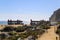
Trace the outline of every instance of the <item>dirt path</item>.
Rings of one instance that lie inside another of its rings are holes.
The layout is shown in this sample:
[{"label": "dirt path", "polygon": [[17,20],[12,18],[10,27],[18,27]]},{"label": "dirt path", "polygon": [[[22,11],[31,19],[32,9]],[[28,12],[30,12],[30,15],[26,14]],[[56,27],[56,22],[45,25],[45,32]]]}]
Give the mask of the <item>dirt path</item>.
[{"label": "dirt path", "polygon": [[55,33],[57,27],[53,26],[51,26],[51,28],[47,30],[49,32],[45,32],[40,38],[37,39],[40,40],[56,40],[57,39],[58,40],[58,38],[55,38],[59,36]]}]

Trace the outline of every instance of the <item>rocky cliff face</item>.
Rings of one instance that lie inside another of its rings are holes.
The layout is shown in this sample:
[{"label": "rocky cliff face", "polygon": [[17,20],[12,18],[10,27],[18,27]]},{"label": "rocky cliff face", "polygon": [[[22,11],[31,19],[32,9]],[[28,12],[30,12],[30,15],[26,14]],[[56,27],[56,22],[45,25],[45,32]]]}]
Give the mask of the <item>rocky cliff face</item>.
[{"label": "rocky cliff face", "polygon": [[60,22],[60,9],[59,9],[55,11],[54,12],[53,14],[50,18],[50,22],[53,24],[57,22]]}]

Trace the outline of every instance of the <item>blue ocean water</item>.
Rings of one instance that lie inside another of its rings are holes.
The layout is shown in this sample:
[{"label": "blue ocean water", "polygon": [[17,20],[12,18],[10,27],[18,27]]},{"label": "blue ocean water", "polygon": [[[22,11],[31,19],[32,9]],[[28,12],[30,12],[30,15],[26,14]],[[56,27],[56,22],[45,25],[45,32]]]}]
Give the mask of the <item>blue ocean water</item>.
[{"label": "blue ocean water", "polygon": [[7,21],[0,21],[0,25],[7,25]]},{"label": "blue ocean water", "polygon": [[[0,21],[0,25],[7,25],[9,23],[6,21]],[[25,24],[29,24],[29,22],[25,21],[22,22]]]}]

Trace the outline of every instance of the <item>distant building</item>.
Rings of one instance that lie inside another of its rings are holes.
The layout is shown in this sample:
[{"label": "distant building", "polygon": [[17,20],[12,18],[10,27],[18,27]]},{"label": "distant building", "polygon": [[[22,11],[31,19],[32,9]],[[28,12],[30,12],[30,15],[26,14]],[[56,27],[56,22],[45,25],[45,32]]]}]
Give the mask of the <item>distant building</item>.
[{"label": "distant building", "polygon": [[14,21],[16,20],[8,20],[8,25],[23,25],[23,21],[19,20]]},{"label": "distant building", "polygon": [[49,20],[50,20],[52,26],[53,25],[54,25],[58,23],[59,21],[60,23],[60,9],[59,9],[55,11],[54,12],[52,16],[51,16]]},{"label": "distant building", "polygon": [[37,25],[41,22],[39,21],[35,21],[31,20],[30,24],[33,25]]}]

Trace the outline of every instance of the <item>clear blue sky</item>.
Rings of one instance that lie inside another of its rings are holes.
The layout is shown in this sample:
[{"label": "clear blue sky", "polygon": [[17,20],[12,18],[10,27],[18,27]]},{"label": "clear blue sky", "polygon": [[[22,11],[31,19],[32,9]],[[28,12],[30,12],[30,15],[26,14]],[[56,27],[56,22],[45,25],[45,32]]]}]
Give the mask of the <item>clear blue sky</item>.
[{"label": "clear blue sky", "polygon": [[31,19],[36,20],[44,20],[42,19],[47,20],[49,19],[49,18],[53,13],[53,12],[59,8],[60,8],[60,0],[0,0],[0,20],[5,20],[12,19],[17,20],[17,19],[21,20],[28,21]]}]

